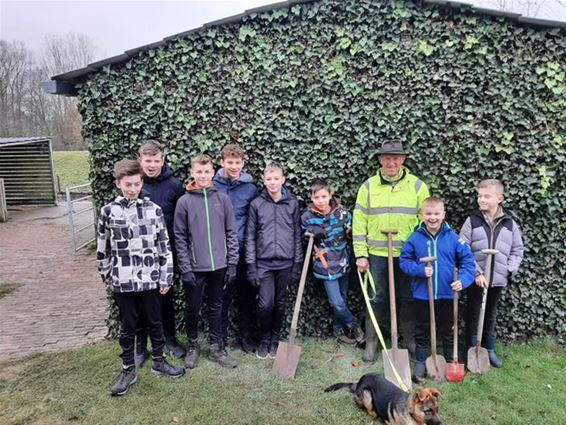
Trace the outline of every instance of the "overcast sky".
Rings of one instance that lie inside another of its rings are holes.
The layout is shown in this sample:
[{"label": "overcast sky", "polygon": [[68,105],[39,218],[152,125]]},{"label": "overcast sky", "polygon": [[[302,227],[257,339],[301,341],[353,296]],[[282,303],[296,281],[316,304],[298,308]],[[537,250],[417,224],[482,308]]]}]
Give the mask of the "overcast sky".
[{"label": "overcast sky", "polygon": [[[205,23],[233,15],[255,7],[276,2],[276,0],[207,0],[147,1],[125,0],[104,1],[82,0],[52,1],[0,0],[0,38],[7,41],[22,40],[30,50],[39,53],[46,35],[51,33],[61,35],[71,32],[83,33],[89,36],[97,48],[97,60],[120,54],[129,49],[158,41],[168,36],[198,27]],[[566,21],[566,0],[468,0],[469,3],[480,4],[485,7],[498,8],[502,5],[507,8],[521,8],[521,12],[534,13],[540,18]]]}]

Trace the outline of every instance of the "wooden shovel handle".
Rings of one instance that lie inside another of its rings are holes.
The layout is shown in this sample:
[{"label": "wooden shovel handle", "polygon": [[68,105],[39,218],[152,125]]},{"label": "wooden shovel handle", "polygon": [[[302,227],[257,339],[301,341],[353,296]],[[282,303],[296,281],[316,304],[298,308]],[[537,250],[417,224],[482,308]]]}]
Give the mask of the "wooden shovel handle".
[{"label": "wooden shovel handle", "polygon": [[[437,346],[436,337],[436,325],[435,320],[434,297],[433,290],[432,275],[428,279],[428,287],[429,309],[430,322],[431,340],[431,355],[436,357],[436,344]],[[426,261],[426,265],[427,267],[431,265],[431,261]]]},{"label": "wooden shovel handle", "polygon": [[[454,291],[453,306],[453,324],[454,334],[453,339],[454,337],[453,346],[453,362],[458,364],[458,300],[459,296],[458,295],[458,291]],[[458,279],[458,272],[456,269],[454,272],[454,281]]]},{"label": "wooden shovel handle", "polygon": [[387,238],[388,258],[388,281],[390,308],[390,318],[391,340],[392,348],[395,353],[398,348],[398,332],[397,325],[396,302],[394,274],[393,252],[392,235],[398,233],[397,230],[383,230],[382,233],[386,234]]},{"label": "wooden shovel handle", "polygon": [[293,313],[289,338],[289,345],[293,345],[296,336],[297,330],[298,319],[305,285],[308,272],[309,263],[312,252],[313,245],[314,239],[312,234],[308,232],[304,234],[309,237],[306,254],[305,254],[303,266],[298,290]]}]

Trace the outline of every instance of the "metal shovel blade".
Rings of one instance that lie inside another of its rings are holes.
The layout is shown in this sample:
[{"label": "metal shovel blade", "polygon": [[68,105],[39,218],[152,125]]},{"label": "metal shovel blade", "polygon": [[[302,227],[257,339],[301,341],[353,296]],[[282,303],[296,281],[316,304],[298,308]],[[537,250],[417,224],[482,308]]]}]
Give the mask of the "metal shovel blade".
[{"label": "metal shovel blade", "polygon": [[448,363],[446,366],[446,378],[448,382],[453,382],[458,383],[464,381],[465,372],[464,365],[457,362],[456,358],[453,363]]},{"label": "metal shovel blade", "polygon": [[[386,350],[394,365],[396,370],[406,387],[410,390],[412,386],[411,374],[409,358],[409,354],[407,349],[390,349]],[[390,362],[384,352],[382,352],[384,375],[387,380],[399,387],[400,387]]]},{"label": "metal shovel blade", "polygon": [[481,373],[479,374],[487,373],[490,369],[490,365],[488,352],[486,348],[482,347],[473,347],[468,350],[467,359],[467,367],[470,372],[475,373]]},{"label": "metal shovel blade", "polygon": [[444,357],[436,354],[433,354],[426,359],[426,367],[427,375],[432,379],[438,381],[444,381],[446,374],[446,361]]},{"label": "metal shovel blade", "polygon": [[290,344],[286,342],[279,342],[275,360],[273,364],[272,371],[273,376],[291,379],[295,377],[296,370],[301,356],[301,347],[294,344]]}]

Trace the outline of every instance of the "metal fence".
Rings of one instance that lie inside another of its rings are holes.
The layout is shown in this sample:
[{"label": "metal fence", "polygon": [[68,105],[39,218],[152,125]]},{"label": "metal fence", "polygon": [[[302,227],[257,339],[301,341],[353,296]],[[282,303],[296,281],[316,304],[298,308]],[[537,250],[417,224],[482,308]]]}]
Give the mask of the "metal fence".
[{"label": "metal fence", "polygon": [[[66,196],[69,225],[72,244],[72,252],[74,253],[94,242],[96,238],[95,230],[97,217],[92,193],[85,194],[84,189],[86,188],[90,191],[90,183],[79,185],[66,188]],[[81,192],[81,196],[74,199],[72,195],[73,191],[77,191]],[[92,210],[92,214],[85,214],[91,212]]]}]

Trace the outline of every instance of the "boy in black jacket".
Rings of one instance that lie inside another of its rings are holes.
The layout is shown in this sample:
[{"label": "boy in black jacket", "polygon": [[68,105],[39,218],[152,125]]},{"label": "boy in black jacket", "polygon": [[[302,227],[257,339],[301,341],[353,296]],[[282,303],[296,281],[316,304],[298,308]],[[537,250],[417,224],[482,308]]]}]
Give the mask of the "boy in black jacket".
[{"label": "boy in black jacket", "polygon": [[[185,192],[179,179],[173,176],[171,169],[165,162],[162,145],[157,140],[145,140],[139,149],[139,162],[143,171],[143,194],[162,209],[173,254],[173,261],[176,266],[176,252],[174,246],[173,224],[175,207],[178,200]],[[169,291],[162,298],[162,320],[164,333],[166,341],[166,347],[172,355],[178,358],[184,357],[185,351],[176,339],[176,333],[174,303],[174,284]],[[135,360],[137,368],[143,366],[149,355],[147,349],[148,326],[141,317],[136,332],[136,351]]]},{"label": "boy in black jacket", "polygon": [[265,168],[263,178],[265,189],[250,205],[246,233],[246,257],[248,279],[251,284],[258,288],[259,295],[258,312],[261,340],[255,355],[260,359],[275,358],[285,311],[285,304],[288,284],[293,281],[299,281],[303,258],[301,235],[299,206],[295,197],[283,186],[285,179],[282,167],[272,164]]}]

